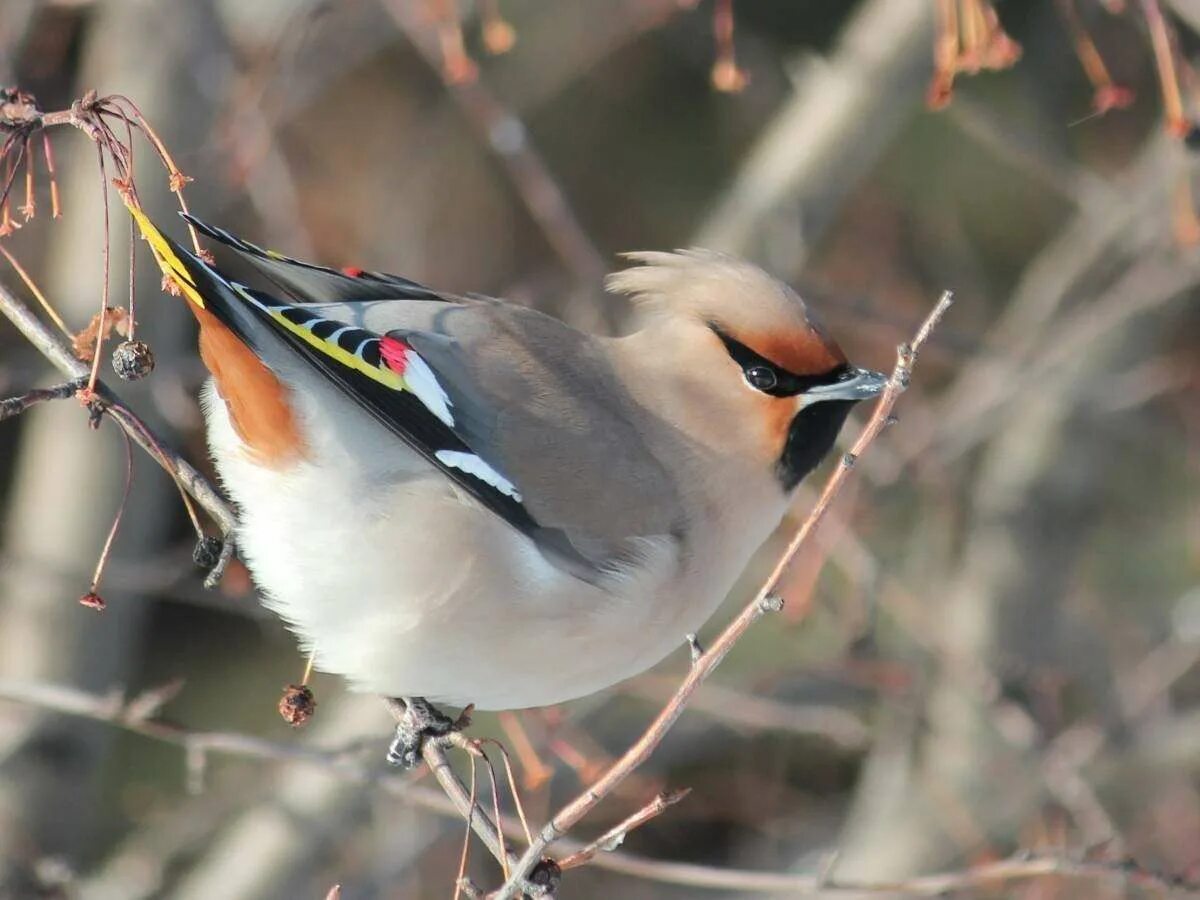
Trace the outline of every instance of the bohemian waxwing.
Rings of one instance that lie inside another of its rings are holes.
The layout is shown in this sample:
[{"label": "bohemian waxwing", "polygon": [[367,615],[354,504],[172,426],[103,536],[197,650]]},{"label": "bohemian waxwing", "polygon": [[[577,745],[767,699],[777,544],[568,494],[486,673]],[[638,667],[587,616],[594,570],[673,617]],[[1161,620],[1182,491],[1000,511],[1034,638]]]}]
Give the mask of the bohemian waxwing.
[{"label": "bohemian waxwing", "polygon": [[358,690],[496,709],[544,706],[598,691],[657,663],[714,613],[755,550],[779,524],[797,484],[827,453],[854,403],[881,392],[884,376],[853,367],[792,289],[745,261],[706,250],[629,253],[636,266],[609,276],[608,289],[631,296],[644,315],[641,329],[619,339],[589,335],[532,309],[485,297],[445,295],[395,275],[314,266],[262,249],[193,219],[196,229],[242,254],[289,299],[236,283],[164,235],[136,209],[132,212],[169,280],[187,297],[200,326],[200,353],[212,376],[203,397],[211,450],[224,485],[240,510],[239,548],[267,604],[294,630],[320,670],[342,674]]}]

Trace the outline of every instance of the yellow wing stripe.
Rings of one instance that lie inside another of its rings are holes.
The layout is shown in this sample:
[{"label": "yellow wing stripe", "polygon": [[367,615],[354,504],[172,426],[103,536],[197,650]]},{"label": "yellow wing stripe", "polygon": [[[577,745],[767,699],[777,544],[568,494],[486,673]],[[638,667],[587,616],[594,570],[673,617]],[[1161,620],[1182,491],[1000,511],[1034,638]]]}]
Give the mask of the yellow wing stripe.
[{"label": "yellow wing stripe", "polygon": [[319,337],[306,327],[292,322],[282,315],[279,311],[267,308],[267,311],[278,324],[322,353],[342,364],[359,372],[393,390],[400,391],[408,390],[403,378],[393,371],[382,366],[372,366],[367,361],[332,342]]},{"label": "yellow wing stripe", "polygon": [[[403,391],[408,389],[403,377],[383,366],[373,366],[364,359],[332,342],[320,338],[307,327],[291,322],[280,311],[263,305],[240,286],[233,282],[232,287],[245,300],[267,312],[275,322],[325,355],[348,367],[357,371],[393,390]],[[196,288],[194,279],[167,240],[142,211],[127,201],[126,206],[149,244],[162,271],[178,285],[189,299],[202,309],[206,308],[204,300]],[[272,257],[281,258],[275,251],[265,251]]]},{"label": "yellow wing stripe", "polygon": [[138,226],[141,233],[150,245],[154,255],[163,273],[177,284],[187,297],[201,309],[205,309],[205,301],[196,288],[194,280],[183,263],[165,238],[144,213],[126,199],[126,207]]}]

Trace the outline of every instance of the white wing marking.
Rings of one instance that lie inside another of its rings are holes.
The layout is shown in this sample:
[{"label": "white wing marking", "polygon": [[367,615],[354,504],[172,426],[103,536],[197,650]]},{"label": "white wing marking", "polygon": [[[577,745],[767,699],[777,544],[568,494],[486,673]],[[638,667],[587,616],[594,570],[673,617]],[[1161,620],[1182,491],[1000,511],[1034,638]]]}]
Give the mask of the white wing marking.
[{"label": "white wing marking", "polygon": [[445,465],[453,467],[476,477],[510,497],[518,502],[522,500],[520,493],[516,490],[515,486],[476,454],[467,452],[448,450],[440,450],[435,453],[437,459]]}]

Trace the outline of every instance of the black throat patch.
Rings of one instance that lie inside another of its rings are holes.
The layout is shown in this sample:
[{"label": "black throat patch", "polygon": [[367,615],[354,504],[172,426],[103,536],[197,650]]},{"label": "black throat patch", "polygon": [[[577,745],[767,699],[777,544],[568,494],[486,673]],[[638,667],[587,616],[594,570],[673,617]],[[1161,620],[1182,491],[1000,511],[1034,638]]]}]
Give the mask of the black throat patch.
[{"label": "black throat patch", "polygon": [[814,403],[800,410],[791,422],[783,451],[776,465],[776,473],[785,490],[789,492],[814,469],[832,448],[839,432],[855,403],[851,400],[829,400]]},{"label": "black throat patch", "polygon": [[[776,464],[777,475],[785,491],[789,492],[816,467],[833,446],[839,431],[857,400],[825,400],[812,403],[799,411],[791,421],[783,450]],[[815,387],[837,384],[853,372],[847,363],[824,373],[803,375],[788,371],[727,334],[716,323],[709,323],[709,327],[721,340],[730,356],[742,369],[748,380],[753,369],[766,368],[774,375],[772,387],[759,390],[764,394],[779,398],[789,398],[801,395]]]}]

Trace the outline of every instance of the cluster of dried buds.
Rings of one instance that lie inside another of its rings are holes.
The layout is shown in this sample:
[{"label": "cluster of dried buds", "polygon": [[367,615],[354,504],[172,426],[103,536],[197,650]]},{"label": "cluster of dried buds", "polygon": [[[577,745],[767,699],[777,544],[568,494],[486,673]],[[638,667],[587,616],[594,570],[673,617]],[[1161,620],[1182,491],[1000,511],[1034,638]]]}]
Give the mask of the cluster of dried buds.
[{"label": "cluster of dried buds", "polygon": [[935,41],[934,58],[935,71],[927,93],[927,104],[934,109],[944,108],[952,100],[954,80],[958,74],[977,74],[983,70],[996,71],[1010,68],[1021,57],[1021,47],[1004,30],[990,0],[936,0],[938,15],[938,33]]},{"label": "cluster of dried buds", "polygon": [[[8,236],[36,215],[36,157],[39,147],[35,140],[40,132],[40,147],[44,160],[50,188],[51,215],[57,219],[61,214],[60,201],[52,148],[48,135],[41,127],[41,114],[32,95],[13,88],[0,88],[0,133],[5,137],[0,152],[4,175],[3,187],[0,191],[0,237]],[[13,190],[22,167],[24,168],[24,201],[17,211],[21,218],[20,222],[13,214],[11,206]]]},{"label": "cluster of dried buds", "polygon": [[[474,82],[478,75],[478,67],[466,51],[461,21],[455,0],[431,0],[431,19],[436,23],[438,39],[442,54],[442,75],[447,84],[458,85]],[[484,47],[488,53],[495,55],[507,53],[516,43],[516,31],[500,12],[498,0],[483,0],[480,6],[481,34]]]},{"label": "cluster of dried buds", "polygon": [[[428,0],[427,17],[435,25],[442,58],[442,76],[446,83],[453,85],[469,84],[478,78],[479,67],[466,50],[461,17],[455,0]],[[738,65],[735,52],[733,0],[715,0],[713,11],[713,28],[715,55],[710,77],[712,85],[716,90],[728,93],[740,93],[750,82],[749,73]],[[505,54],[515,45],[517,35],[514,27],[501,14],[498,0],[482,0],[479,6],[481,40],[487,53],[494,55]],[[677,0],[679,8],[690,9],[698,5],[698,0]]]},{"label": "cluster of dried buds", "polygon": [[[0,195],[0,239],[34,218],[37,211],[37,156],[40,149],[48,176],[51,214],[56,219],[62,214],[49,131],[57,126],[71,126],[83,132],[95,144],[104,202],[104,275],[100,310],[85,329],[73,333],[11,252],[0,241],[0,256],[7,260],[70,344],[77,358],[91,363],[90,376],[76,394],[88,409],[94,428],[112,402],[97,385],[99,366],[105,342],[115,334],[123,338],[110,356],[114,372],[125,381],[139,380],[154,371],[155,359],[149,344],[135,337],[134,247],[132,220],[129,267],[129,297],[127,307],[110,306],[108,286],[109,252],[108,195],[112,186],[130,206],[140,207],[133,178],[133,137],[135,130],[149,141],[168,173],[168,185],[186,212],[181,190],[190,179],[179,170],[164,145],[133,102],[120,94],[102,97],[92,90],[63,111],[43,112],[32,95],[13,88],[0,88],[0,172],[4,173]],[[107,605],[98,591],[130,489],[132,474],[132,451],[126,434],[127,463],[124,495],[99,558],[89,589],[78,600],[84,606],[101,612]],[[181,486],[181,495],[199,538],[194,556],[197,565],[212,569],[220,560],[222,541],[204,535],[194,509]],[[12,214],[12,194],[23,173],[24,203]],[[109,168],[116,174],[109,180]]]},{"label": "cluster of dried buds", "polygon": [[[1020,58],[1021,48],[1004,30],[991,0],[932,0],[937,4],[938,22],[934,50],[934,74],[927,93],[927,104],[934,109],[944,108],[952,99],[955,76],[1008,68]],[[1186,107],[1184,85],[1195,91],[1200,81],[1180,53],[1172,24],[1162,11],[1158,0],[1140,0],[1139,8],[1150,38],[1163,100],[1164,116],[1168,132],[1192,145],[1200,142],[1200,129]],[[1080,0],[1057,0],[1057,6],[1084,72],[1093,88],[1092,115],[1130,107],[1136,98],[1132,89],[1115,81],[1077,5]],[[1098,0],[1108,15],[1134,15],[1124,0]]]}]

